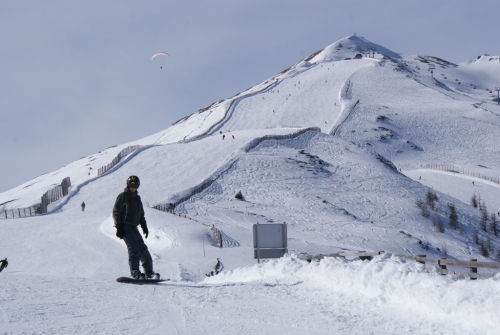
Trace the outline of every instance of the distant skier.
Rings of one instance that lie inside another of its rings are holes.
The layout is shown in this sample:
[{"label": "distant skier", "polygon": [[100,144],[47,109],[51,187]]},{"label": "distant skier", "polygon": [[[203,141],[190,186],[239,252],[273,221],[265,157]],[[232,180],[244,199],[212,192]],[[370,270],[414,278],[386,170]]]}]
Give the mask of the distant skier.
[{"label": "distant skier", "polygon": [[219,274],[224,268],[224,267],[222,263],[218,257],[217,260],[217,261],[213,271],[209,271],[211,272],[205,275],[208,277],[213,276]]},{"label": "distant skier", "polygon": [[217,258],[217,262],[214,268],[215,274],[219,274],[224,268],[223,264],[222,263],[219,258]]},{"label": "distant skier", "polygon": [[83,201],[81,205],[81,210],[84,211],[85,209],[85,204]]},{"label": "distant skier", "polygon": [[1,273],[3,269],[7,268],[8,264],[7,258],[4,258],[6,259],[0,261],[0,271]]},{"label": "distant skier", "polygon": [[[118,195],[113,210],[113,217],[117,231],[116,234],[117,237],[124,240],[127,246],[129,257],[129,264],[131,275],[134,279],[150,279],[155,278],[159,279],[160,275],[153,272],[153,261],[149,251],[138,230],[139,224],[146,239],[149,233],[144,214],[143,204],[137,190],[140,185],[140,179],[136,176],[131,176],[127,179],[126,186],[123,192]],[[145,274],[141,273],[139,269],[139,261],[141,261]]]},{"label": "distant skier", "polygon": [[225,135],[223,135],[222,137],[223,141],[225,139]]},{"label": "distant skier", "polygon": [[232,135],[232,138],[235,139],[234,135]]}]

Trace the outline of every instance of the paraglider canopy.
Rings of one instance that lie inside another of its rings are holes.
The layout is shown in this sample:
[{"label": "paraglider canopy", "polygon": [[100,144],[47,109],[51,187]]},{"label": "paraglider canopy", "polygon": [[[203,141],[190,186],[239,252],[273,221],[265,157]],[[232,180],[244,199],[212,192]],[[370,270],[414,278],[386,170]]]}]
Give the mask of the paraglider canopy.
[{"label": "paraglider canopy", "polygon": [[170,55],[168,53],[164,52],[156,52],[158,53],[154,53],[151,57],[151,61],[152,60],[156,57],[161,55],[170,57]]}]

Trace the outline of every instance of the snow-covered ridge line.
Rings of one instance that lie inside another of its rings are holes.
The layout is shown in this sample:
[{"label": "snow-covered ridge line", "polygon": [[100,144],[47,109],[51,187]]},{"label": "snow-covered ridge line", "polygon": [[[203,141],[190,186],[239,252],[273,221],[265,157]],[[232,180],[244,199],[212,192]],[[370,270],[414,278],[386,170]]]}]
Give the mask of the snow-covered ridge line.
[{"label": "snow-covered ridge line", "polygon": [[360,101],[361,100],[357,100],[354,104],[348,104],[349,110],[346,114],[344,112],[344,110],[340,113],[339,118],[344,114],[346,115],[345,116],[342,121],[338,122],[338,120],[337,119],[336,126],[331,130],[330,135],[335,136],[337,132],[343,124],[346,120],[347,121],[354,111],[358,105]]},{"label": "snow-covered ridge line", "polygon": [[217,122],[212,125],[208,130],[201,134],[193,137],[185,141],[186,143],[194,141],[199,140],[214,133],[224,125],[230,117],[235,108],[242,99],[248,98],[266,91],[276,86],[279,82],[277,79],[276,81],[257,91],[245,94],[245,95],[232,100],[223,117]]},{"label": "snow-covered ridge line", "polygon": [[[359,99],[352,105],[352,88],[353,84],[350,79],[349,79],[344,82],[344,84],[339,93],[339,99],[342,106],[342,110],[337,119],[333,124],[332,128],[330,131],[330,135],[335,136],[337,132],[341,126],[349,117],[359,103]],[[339,122],[343,115],[346,116]],[[345,111],[346,109],[349,109],[346,115]]]},{"label": "snow-covered ridge line", "polygon": [[[7,209],[4,208],[5,206],[0,209],[0,219],[7,219],[16,218],[16,211],[18,214],[17,218],[27,217],[47,213],[47,209],[50,204],[55,202],[68,195],[68,191],[71,186],[71,182],[70,177],[67,177],[62,180],[60,184],[46,191],[41,197],[41,202],[27,207]],[[9,218],[9,210],[11,214]]]},{"label": "snow-covered ridge line", "polygon": [[186,189],[171,196],[167,200],[156,203],[153,207],[158,206],[170,208],[169,204],[172,203],[177,212],[185,214],[187,213],[181,205],[184,202],[188,201],[193,196],[205,190],[223,174],[231,168],[243,154],[247,153],[266,140],[286,140],[298,137],[309,131],[321,132],[321,129],[316,127],[312,127],[308,128],[302,129],[294,133],[283,135],[266,135],[259,138],[256,138],[248,143],[234,154],[213,173],[202,182],[199,185]]},{"label": "snow-covered ridge line", "polygon": [[496,184],[500,184],[500,180],[499,178],[495,178],[479,173],[475,172],[462,168],[452,165],[433,164],[429,164],[425,166],[425,168],[456,173],[462,174],[489,181]]},{"label": "snow-covered ridge line", "polygon": [[269,140],[279,140],[292,139],[300,136],[305,133],[309,131],[312,131],[321,132],[321,129],[317,127],[309,127],[298,131],[298,132],[290,134],[284,135],[266,135],[262,137],[258,138],[255,139],[248,143],[243,149],[246,153],[252,150],[257,146],[264,141]]},{"label": "snow-covered ridge line", "polygon": [[101,178],[110,173],[115,171],[121,167],[140,153],[155,146],[153,145],[149,145],[147,146],[143,146],[129,154],[122,160],[108,170],[103,174],[77,185],[75,189],[70,192],[67,197],[63,197],[65,199],[58,204],[52,209],[48,210],[46,214],[51,214],[62,210],[62,209],[74,196],[78,194],[81,189],[85,186]]},{"label": "snow-covered ridge line", "polygon": [[98,171],[98,176],[104,175],[107,172],[115,166],[120,162],[122,158],[126,157],[126,156],[142,147],[141,145],[136,145],[132,146],[129,146],[120,151],[116,157],[110,163],[105,166],[102,166]]}]

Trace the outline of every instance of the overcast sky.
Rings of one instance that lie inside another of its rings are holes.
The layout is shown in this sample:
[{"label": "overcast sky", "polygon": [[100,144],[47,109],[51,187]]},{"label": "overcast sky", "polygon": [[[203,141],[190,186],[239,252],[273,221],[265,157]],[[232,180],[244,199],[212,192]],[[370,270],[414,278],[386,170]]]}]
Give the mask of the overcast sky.
[{"label": "overcast sky", "polygon": [[[2,152],[0,192],[8,190],[44,173],[53,171],[81,157],[95,153],[110,146],[124,143],[150,135],[167,128],[177,120],[218,100],[227,98],[267,79],[312,53],[338,40],[354,33],[395,52],[435,56],[457,63],[473,59],[480,54],[500,54],[498,14],[500,10],[500,0],[420,0],[416,1],[398,0],[275,0],[154,0],[150,1],[114,0],[29,0],[0,0],[0,140]],[[155,51],[167,51],[171,57],[150,58]]]}]

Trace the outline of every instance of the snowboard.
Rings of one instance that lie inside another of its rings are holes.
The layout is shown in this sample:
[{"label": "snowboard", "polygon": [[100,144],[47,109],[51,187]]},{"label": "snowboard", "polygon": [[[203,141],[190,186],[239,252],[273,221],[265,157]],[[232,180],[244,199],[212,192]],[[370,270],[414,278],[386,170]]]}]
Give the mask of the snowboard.
[{"label": "snowboard", "polygon": [[116,279],[116,281],[121,283],[140,284],[154,284],[166,281],[168,281],[171,279],[136,279],[129,277],[120,277]]}]

